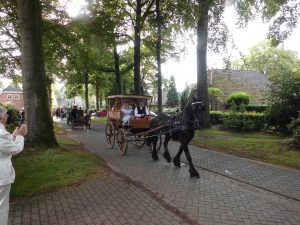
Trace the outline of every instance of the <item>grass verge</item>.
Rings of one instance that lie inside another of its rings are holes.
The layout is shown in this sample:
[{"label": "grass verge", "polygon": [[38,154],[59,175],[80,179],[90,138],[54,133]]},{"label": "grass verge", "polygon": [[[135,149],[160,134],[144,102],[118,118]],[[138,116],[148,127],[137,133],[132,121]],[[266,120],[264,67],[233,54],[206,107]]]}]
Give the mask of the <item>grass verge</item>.
[{"label": "grass verge", "polygon": [[286,138],[281,136],[268,134],[258,133],[241,133],[218,130],[219,129],[204,129],[196,133],[201,135],[199,136],[195,136],[192,142],[193,145],[203,148],[239,156],[256,160],[262,161],[267,163],[289,167],[293,168],[300,169],[300,152],[290,149],[285,145],[281,142]]},{"label": "grass verge", "polygon": [[56,126],[55,130],[60,147],[48,149],[26,149],[19,155],[13,158],[13,163],[16,173],[16,179],[12,186],[11,194],[11,198],[14,199],[22,197],[28,197],[40,193],[52,191],[59,188],[82,182],[85,180],[101,176],[107,174],[107,168],[102,160],[95,155],[82,150],[83,146],[67,136],[60,128]]}]

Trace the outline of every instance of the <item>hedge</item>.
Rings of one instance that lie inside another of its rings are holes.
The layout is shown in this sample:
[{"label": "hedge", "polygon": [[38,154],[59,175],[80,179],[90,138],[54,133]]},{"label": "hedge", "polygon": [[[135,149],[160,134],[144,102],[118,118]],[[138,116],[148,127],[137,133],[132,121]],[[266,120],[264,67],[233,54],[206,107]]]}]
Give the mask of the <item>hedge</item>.
[{"label": "hedge", "polygon": [[211,112],[210,113],[210,122],[212,125],[217,124],[222,124],[223,128],[225,129],[237,131],[261,131],[265,129],[266,125],[265,116],[263,113],[251,112],[239,112],[235,111],[223,112],[217,111],[213,111]]}]

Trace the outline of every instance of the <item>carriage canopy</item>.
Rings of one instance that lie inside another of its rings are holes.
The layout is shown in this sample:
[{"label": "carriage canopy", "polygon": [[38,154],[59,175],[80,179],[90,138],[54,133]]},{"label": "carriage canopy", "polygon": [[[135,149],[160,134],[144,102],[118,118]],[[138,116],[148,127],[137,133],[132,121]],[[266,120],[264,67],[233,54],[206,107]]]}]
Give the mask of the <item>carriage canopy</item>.
[{"label": "carriage canopy", "polygon": [[114,106],[117,107],[117,108],[122,106],[124,101],[126,100],[130,103],[129,104],[133,106],[138,104],[139,101],[144,101],[146,105],[150,106],[153,98],[152,96],[142,95],[112,95],[107,97],[108,101],[107,107],[109,108],[107,109],[112,109]]}]

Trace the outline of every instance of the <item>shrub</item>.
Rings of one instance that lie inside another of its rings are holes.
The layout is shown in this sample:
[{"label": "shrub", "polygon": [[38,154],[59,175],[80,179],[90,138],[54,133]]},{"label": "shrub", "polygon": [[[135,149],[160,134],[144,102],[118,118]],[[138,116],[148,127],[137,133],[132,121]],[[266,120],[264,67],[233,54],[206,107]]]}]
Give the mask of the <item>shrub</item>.
[{"label": "shrub", "polygon": [[225,129],[237,131],[260,131],[264,129],[265,127],[265,117],[263,113],[249,112],[239,112],[235,110],[231,110],[223,119],[223,126]]},{"label": "shrub", "polygon": [[246,108],[247,111],[252,112],[264,112],[268,110],[268,106],[266,105],[247,105]]},{"label": "shrub", "polygon": [[8,130],[11,131],[17,126],[19,125],[20,115],[19,111],[16,109],[14,105],[9,105],[11,104],[7,105],[6,106],[7,110],[7,114],[9,115],[6,123],[7,127]]},{"label": "shrub", "polygon": [[248,106],[251,97],[248,93],[244,92],[235,92],[231,94],[230,94],[227,100],[227,104],[231,106],[234,104],[235,104],[238,109],[242,104],[246,106],[247,104]]},{"label": "shrub", "polygon": [[223,118],[225,117],[225,113],[224,113],[220,111],[210,111],[210,124],[214,125],[219,124],[223,124]]},{"label": "shrub", "polygon": [[297,113],[299,113],[298,118],[293,119],[291,123],[288,126],[288,127],[291,131],[293,133],[292,137],[289,141],[289,144],[298,149],[300,149],[300,111]]}]

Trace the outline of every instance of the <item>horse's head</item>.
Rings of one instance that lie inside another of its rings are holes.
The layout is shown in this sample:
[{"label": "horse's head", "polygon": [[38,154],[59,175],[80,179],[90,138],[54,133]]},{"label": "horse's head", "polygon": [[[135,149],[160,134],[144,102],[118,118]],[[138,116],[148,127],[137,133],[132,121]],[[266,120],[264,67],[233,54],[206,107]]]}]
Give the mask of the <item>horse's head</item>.
[{"label": "horse's head", "polygon": [[202,102],[199,98],[195,97],[194,96],[191,104],[192,106],[193,115],[194,119],[195,129],[199,129],[201,127],[202,121],[202,114],[204,107]]}]

